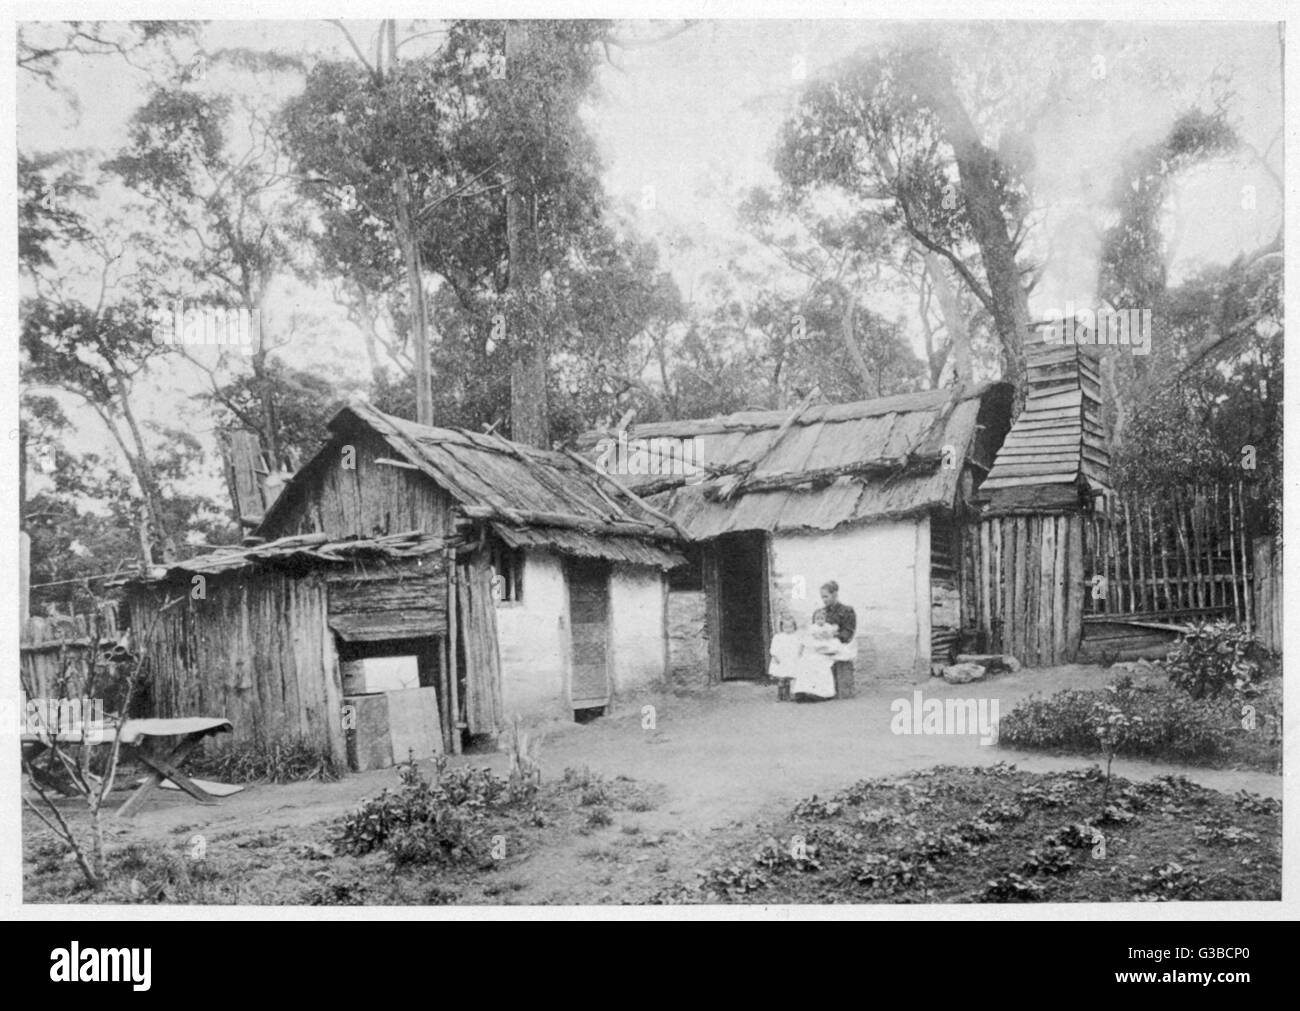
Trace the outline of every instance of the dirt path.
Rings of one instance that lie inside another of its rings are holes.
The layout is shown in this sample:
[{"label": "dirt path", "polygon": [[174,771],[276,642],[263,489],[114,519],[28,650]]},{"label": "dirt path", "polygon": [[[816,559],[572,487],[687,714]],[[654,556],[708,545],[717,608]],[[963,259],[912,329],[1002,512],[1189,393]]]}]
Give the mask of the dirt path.
[{"label": "dirt path", "polygon": [[[546,752],[556,764],[586,764],[607,774],[619,773],[668,785],[671,809],[691,824],[702,826],[748,815],[773,803],[789,803],[813,793],[825,794],[862,778],[891,775],[937,764],[972,765],[1009,761],[1028,771],[1046,772],[1092,764],[1087,758],[1049,756],[981,745],[978,735],[948,736],[897,735],[890,732],[894,699],[913,700],[913,686],[873,686],[854,699],[806,705],[774,703],[772,690],[747,684],[722,685],[712,706],[679,713],[665,706],[658,712],[655,731],[642,730],[639,714],[598,721],[556,741]],[[1051,692],[1092,679],[1102,682],[1094,668],[1060,668],[1049,671],[1025,671],[979,684],[953,686],[934,681],[922,687],[923,698],[996,699],[1004,715],[1020,700],[1038,691]],[[1191,768],[1117,759],[1115,774],[1140,780],[1177,772],[1206,787],[1229,792],[1245,789],[1268,796],[1281,797],[1282,777],[1262,772]]]},{"label": "dirt path", "polygon": [[[655,696],[588,724],[557,723],[546,729],[540,757],[546,778],[558,778],[566,767],[588,767],[606,777],[624,776],[662,786],[665,800],[654,812],[617,812],[614,825],[485,874],[483,896],[466,896],[463,901],[490,901],[539,902],[638,901],[660,884],[691,875],[713,843],[782,812],[799,799],[816,793],[826,795],[863,778],[886,776],[939,764],[970,765],[1011,761],[1026,771],[1047,772],[1089,765],[1090,759],[1025,753],[981,744],[977,734],[940,736],[897,735],[891,732],[892,703],[922,689],[924,698],[995,699],[1002,716],[1031,693],[1103,684],[1108,676],[1093,666],[1020,671],[971,685],[864,685],[858,698],[813,704],[776,703],[773,688],[745,683],[724,684],[710,693],[685,697]],[[279,830],[302,831],[343,814],[363,799],[397,783],[393,770],[347,776],[342,782],[255,786],[212,807],[200,807],[175,794],[155,802],[129,826],[112,832],[119,839],[147,837],[162,839],[193,831],[212,839]],[[1274,798],[1282,795],[1282,777],[1261,772],[1199,769],[1117,759],[1114,773],[1137,781],[1175,772],[1224,793],[1244,789]],[[497,753],[465,756],[455,760],[505,771],[508,757]],[[653,729],[644,729],[643,704],[655,706]]]},{"label": "dirt path", "polygon": [[[1095,667],[1063,667],[1001,676],[982,683],[954,686],[933,680],[922,686],[870,684],[854,699],[811,704],[775,703],[772,688],[746,683],[729,683],[704,696],[649,698],[655,709],[655,729],[642,729],[643,713],[634,707],[584,725],[557,723],[546,729],[540,757],[545,776],[556,777],[567,767],[587,767],[606,776],[624,775],[667,787],[665,812],[682,821],[681,827],[701,830],[815,793],[827,794],[862,778],[890,775],[937,764],[973,765],[1009,761],[1028,771],[1046,772],[1089,765],[1093,760],[1069,756],[1058,757],[981,745],[977,735],[921,736],[892,734],[892,702],[911,698],[919,686],[924,698],[995,699],[1003,716],[1029,694],[1104,683],[1105,676]],[[392,769],[348,776],[341,782],[252,787],[207,809],[178,796],[154,802],[136,824],[173,831],[178,824],[232,827],[254,821],[269,827],[299,825],[334,816],[396,781]],[[1228,792],[1244,789],[1280,799],[1282,778],[1267,772],[1209,769],[1116,759],[1114,773],[1139,780],[1177,773],[1212,789]],[[504,771],[508,761],[504,754],[463,755],[458,761]]]}]

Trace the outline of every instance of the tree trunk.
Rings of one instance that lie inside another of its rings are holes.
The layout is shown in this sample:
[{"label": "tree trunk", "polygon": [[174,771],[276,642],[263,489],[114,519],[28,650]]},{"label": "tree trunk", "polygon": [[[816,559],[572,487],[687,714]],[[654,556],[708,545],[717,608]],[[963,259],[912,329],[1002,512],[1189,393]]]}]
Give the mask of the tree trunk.
[{"label": "tree trunk", "polygon": [[872,375],[870,368],[856,340],[854,330],[855,305],[851,293],[844,291],[845,301],[841,318],[841,341],[862,382],[862,391],[864,396],[869,396],[874,385],[879,396],[880,377]]},{"label": "tree trunk", "polygon": [[992,314],[1003,350],[1003,379],[1012,384],[1015,390],[1013,413],[1018,415],[1026,394],[1025,342],[1029,332],[1030,320],[1026,293],[1022,284],[1006,222],[1000,207],[995,184],[995,158],[992,152],[977,143],[958,147],[958,166],[967,207],[967,216],[980,249],[988,283]]},{"label": "tree trunk", "polygon": [[990,309],[1003,351],[1003,379],[1014,386],[1013,417],[1022,409],[1026,393],[1025,343],[1028,338],[1030,321],[1026,292],[1021,280],[1013,242],[1000,204],[998,180],[998,160],[996,154],[982,143],[968,112],[955,92],[949,68],[940,65],[920,79],[929,92],[930,104],[938,116],[955,154],[967,219],[981,253],[990,299]]},{"label": "tree trunk", "polygon": [[1103,395],[1113,407],[1113,420],[1108,432],[1109,438],[1108,448],[1114,454],[1122,445],[1127,418],[1124,401],[1115,372],[1118,355],[1100,355],[1100,373]]},{"label": "tree trunk", "polygon": [[425,302],[418,250],[411,211],[411,197],[405,171],[400,171],[394,186],[400,239],[409,289],[411,329],[413,339],[416,392],[417,420],[420,424],[433,425],[433,415],[431,385],[431,364],[428,340]]},{"label": "tree trunk", "polygon": [[364,291],[358,284],[353,292],[345,292],[344,296],[350,303],[347,307],[349,316],[362,332],[372,379],[377,381],[381,373],[381,364],[378,356],[376,324]]},{"label": "tree trunk", "polygon": [[147,504],[142,502],[137,519],[137,533],[145,574],[152,564],[149,530],[150,523],[149,521],[150,511]]},{"label": "tree trunk", "polygon": [[[926,252],[925,263],[947,330],[951,358],[958,383],[968,383],[972,379],[969,329],[956,292],[949,280],[943,261],[934,252]],[[935,386],[939,377],[935,376]]]},{"label": "tree trunk", "polygon": [[[114,375],[119,401],[123,417],[130,431],[135,448],[135,454],[127,454],[128,462],[132,467],[139,484],[154,532],[160,543],[164,564],[171,565],[178,559],[175,540],[164,518],[159,488],[138,423],[131,408],[124,378],[115,368]],[[152,564],[152,559],[146,559],[147,563]]]},{"label": "tree trunk", "polygon": [[25,522],[27,496],[27,453],[28,433],[20,427],[19,438],[19,507],[20,529],[26,529]]},{"label": "tree trunk", "polygon": [[[547,375],[548,355],[545,338],[532,321],[528,308],[529,301],[537,296],[538,274],[534,225],[530,215],[530,194],[526,191],[521,178],[523,166],[516,160],[510,165],[507,195],[507,234],[509,265],[508,289],[513,310],[512,331],[508,336],[513,350],[511,370],[511,433],[514,441],[550,449]],[[519,70],[526,60],[529,46],[529,28],[526,22],[511,19],[506,26],[505,52],[507,77],[512,87],[521,88],[525,79]]]}]

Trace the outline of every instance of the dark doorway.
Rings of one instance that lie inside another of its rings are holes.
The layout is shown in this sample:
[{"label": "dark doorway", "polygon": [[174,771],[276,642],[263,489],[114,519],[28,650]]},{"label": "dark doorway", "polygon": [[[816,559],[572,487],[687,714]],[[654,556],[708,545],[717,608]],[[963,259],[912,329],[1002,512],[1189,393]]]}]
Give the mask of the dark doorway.
[{"label": "dark doorway", "polygon": [[570,559],[566,566],[569,600],[572,649],[571,704],[575,712],[606,707],[610,700],[610,681],[608,667],[609,642],[609,564],[598,560]]},{"label": "dark doorway", "polygon": [[720,618],[721,676],[723,680],[753,680],[767,677],[768,633],[768,590],[767,535],[759,532],[724,535],[716,543]]},{"label": "dark doorway", "polygon": [[374,657],[390,657],[412,655],[417,656],[419,687],[435,687],[441,696],[440,672],[445,662],[443,658],[443,638],[438,636],[370,641],[347,641],[336,635],[335,640],[339,660],[343,662]]}]

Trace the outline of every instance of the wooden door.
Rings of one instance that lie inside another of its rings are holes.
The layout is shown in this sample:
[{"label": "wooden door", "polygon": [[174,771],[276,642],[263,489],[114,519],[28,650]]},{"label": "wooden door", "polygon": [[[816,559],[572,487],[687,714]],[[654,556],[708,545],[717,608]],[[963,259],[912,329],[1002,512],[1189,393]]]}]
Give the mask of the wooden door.
[{"label": "wooden door", "polygon": [[609,566],[605,562],[573,559],[566,566],[568,589],[572,646],[571,703],[574,710],[603,707],[610,702],[609,650]]}]

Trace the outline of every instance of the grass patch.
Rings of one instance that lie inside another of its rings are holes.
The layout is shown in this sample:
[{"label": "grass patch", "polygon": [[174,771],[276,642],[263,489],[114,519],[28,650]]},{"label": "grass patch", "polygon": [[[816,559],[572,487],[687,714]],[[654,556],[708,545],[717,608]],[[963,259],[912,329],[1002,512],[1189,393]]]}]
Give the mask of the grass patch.
[{"label": "grass patch", "polygon": [[339,780],[341,772],[330,755],[301,742],[289,744],[243,744],[224,747],[209,754],[196,755],[190,762],[191,775],[223,782],[236,783],[264,782],[283,783],[316,780],[328,782]]}]

